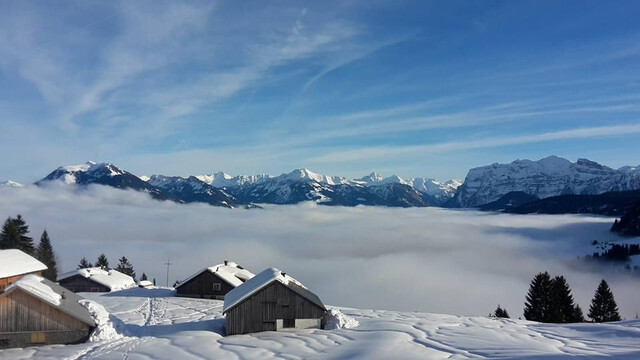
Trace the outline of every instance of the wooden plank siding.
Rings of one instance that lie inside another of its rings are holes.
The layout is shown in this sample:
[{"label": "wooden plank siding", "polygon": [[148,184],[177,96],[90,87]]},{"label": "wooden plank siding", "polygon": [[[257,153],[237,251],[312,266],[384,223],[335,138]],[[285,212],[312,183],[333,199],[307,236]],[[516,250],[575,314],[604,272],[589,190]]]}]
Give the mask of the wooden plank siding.
[{"label": "wooden plank siding", "polygon": [[264,331],[276,331],[276,320],[281,319],[286,320],[290,324],[292,319],[322,319],[325,309],[301,296],[278,281],[275,281],[265,287],[226,312],[227,328],[227,335],[242,334]]},{"label": "wooden plank siding", "polygon": [[[209,271],[205,271],[200,274],[189,280],[189,281],[179,285],[176,290],[177,296],[199,298],[224,299],[224,296],[230,291],[235,288],[222,279],[216,274]],[[220,284],[220,290],[214,290],[214,283]]]},{"label": "wooden plank siding", "polygon": [[23,292],[20,290],[16,290],[6,296],[0,298],[0,333],[10,332],[30,332],[53,331],[78,330],[85,330],[89,331],[90,327],[86,324],[57,309],[49,304]]},{"label": "wooden plank siding", "polygon": [[58,281],[59,285],[64,287],[69,290],[75,293],[80,292],[110,292],[111,290],[109,287],[105,286],[85,277],[81,275],[75,275]]},{"label": "wooden plank siding", "polygon": [[30,274],[34,274],[42,277],[42,273],[43,272],[39,271],[37,272],[27,273],[13,276],[11,277],[0,278],[0,293],[3,292],[6,287],[18,280],[24,276]]}]

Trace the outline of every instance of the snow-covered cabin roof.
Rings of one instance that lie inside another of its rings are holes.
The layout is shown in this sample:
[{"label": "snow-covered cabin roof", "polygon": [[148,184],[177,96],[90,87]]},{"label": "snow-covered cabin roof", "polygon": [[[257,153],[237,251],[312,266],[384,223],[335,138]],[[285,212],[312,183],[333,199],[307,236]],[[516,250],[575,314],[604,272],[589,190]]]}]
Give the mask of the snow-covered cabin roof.
[{"label": "snow-covered cabin roof", "polygon": [[216,275],[233,287],[241,286],[246,281],[254,277],[254,274],[234,262],[226,261],[225,263],[205,268],[194,274],[180,283],[177,287],[179,287],[187,283],[194,278],[206,271],[208,271]]},{"label": "snow-covered cabin roof", "polygon": [[95,326],[95,323],[87,309],[78,303],[84,298],[40,276],[30,274],[25,276],[8,286],[0,296],[1,297],[7,296],[13,292],[18,290],[23,292],[47,303],[65,313],[91,326]]},{"label": "snow-covered cabin roof", "polygon": [[298,281],[290,276],[275,268],[268,268],[236,288],[226,294],[224,303],[223,314],[232,308],[247,299],[252,295],[275,281],[278,281],[308,300],[322,308],[325,308],[324,305],[317,295],[314,294]]},{"label": "snow-covered cabin roof", "polygon": [[138,286],[141,287],[147,288],[153,286],[154,286],[153,282],[148,280],[141,280],[139,281],[138,282]]},{"label": "snow-covered cabin roof", "polygon": [[47,266],[31,256],[17,249],[7,249],[5,250],[0,250],[0,278],[4,278],[27,274],[45,270]]},{"label": "snow-covered cabin roof", "polygon": [[108,270],[98,267],[90,268],[79,269],[62,274],[58,277],[58,281],[77,275],[84,277],[107,287],[112,291],[121,290],[136,287],[136,283],[132,277],[112,269],[113,270]]}]

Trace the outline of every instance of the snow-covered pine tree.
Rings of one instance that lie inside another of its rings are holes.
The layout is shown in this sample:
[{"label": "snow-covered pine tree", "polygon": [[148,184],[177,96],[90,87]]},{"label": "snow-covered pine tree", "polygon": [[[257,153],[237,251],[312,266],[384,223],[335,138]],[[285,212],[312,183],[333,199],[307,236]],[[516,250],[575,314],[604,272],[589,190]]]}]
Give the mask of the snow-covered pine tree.
[{"label": "snow-covered pine tree", "polygon": [[601,322],[620,321],[621,319],[618,312],[618,308],[613,295],[606,281],[603,278],[597,289],[591,304],[588,315],[594,322]]},{"label": "snow-covered pine tree", "polygon": [[43,272],[43,276],[53,282],[57,281],[58,272],[57,267],[56,257],[52,247],[50,239],[45,228],[42,234],[40,240],[36,253],[38,259],[47,266],[47,269]]},{"label": "snow-covered pine tree", "polygon": [[115,269],[116,270],[122,273],[126,274],[130,276],[135,280],[136,276],[134,269],[132,265],[125,256],[123,256],[119,259],[119,263]]},{"label": "snow-covered pine tree", "polygon": [[92,266],[94,265],[87,261],[85,257],[83,257],[77,267],[77,269],[82,269],[89,268],[94,267]]},{"label": "snow-covered pine tree", "polygon": [[107,270],[110,269],[108,260],[105,254],[101,254],[98,258],[95,264],[96,267],[101,267],[107,269]]},{"label": "snow-covered pine tree", "polygon": [[543,322],[548,322],[550,318],[551,301],[552,283],[551,278],[548,272],[540,273],[533,278],[526,299],[524,311],[524,315],[527,320]]}]

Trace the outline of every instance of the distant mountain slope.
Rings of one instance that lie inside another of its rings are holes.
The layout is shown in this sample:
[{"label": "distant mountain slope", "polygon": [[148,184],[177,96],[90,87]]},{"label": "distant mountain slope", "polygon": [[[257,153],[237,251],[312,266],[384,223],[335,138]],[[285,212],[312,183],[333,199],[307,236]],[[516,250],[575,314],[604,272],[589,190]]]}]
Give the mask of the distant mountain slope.
[{"label": "distant mountain slope", "polygon": [[61,181],[67,184],[74,184],[81,185],[96,184],[105,185],[121,189],[131,189],[148,193],[154,198],[162,200],[178,200],[162,190],[144,181],[138,177],[126,171],[120,169],[110,163],[96,163],[91,161],[84,164],[78,165],[62,166],[52,172],[44,178],[35,184],[40,185],[50,181]]},{"label": "distant mountain slope", "polygon": [[580,214],[594,214],[612,216],[618,216],[622,214],[636,203],[640,201],[640,190],[633,190],[635,191],[612,192],[596,195],[563,195],[551,197],[528,203],[515,207],[505,209],[505,212],[521,214],[539,213],[544,214],[565,214],[569,213]]},{"label": "distant mountain slope", "polygon": [[152,175],[147,182],[147,183],[163,190],[174,197],[185,203],[201,202],[216,206],[222,206],[231,208],[239,205],[233,197],[222,190],[207,184],[192,176],[188,178],[176,177],[178,176],[171,177],[159,175]]},{"label": "distant mountain slope", "polygon": [[622,216],[620,220],[616,220],[612,226],[611,231],[626,236],[640,236],[640,200],[635,205],[631,206]]},{"label": "distant mountain slope", "polygon": [[23,187],[23,185],[17,182],[9,180],[1,182],[0,183],[0,188],[3,187]]},{"label": "distant mountain slope", "polygon": [[574,163],[556,156],[551,156],[537,161],[525,160],[517,160],[509,164],[495,164],[476,168],[469,170],[464,182],[448,205],[455,207],[476,207],[495,201],[510,192],[517,191],[541,198],[567,194],[599,194],[607,192],[636,190],[640,188],[640,171],[635,167],[626,167],[616,170],[586,159],[579,159]]},{"label": "distant mountain slope", "polygon": [[479,209],[485,211],[502,211],[506,209],[510,209],[515,208],[524,204],[534,202],[539,200],[539,198],[533,195],[530,195],[520,191],[514,191],[506,194],[499,199],[493,202],[480,206]]}]

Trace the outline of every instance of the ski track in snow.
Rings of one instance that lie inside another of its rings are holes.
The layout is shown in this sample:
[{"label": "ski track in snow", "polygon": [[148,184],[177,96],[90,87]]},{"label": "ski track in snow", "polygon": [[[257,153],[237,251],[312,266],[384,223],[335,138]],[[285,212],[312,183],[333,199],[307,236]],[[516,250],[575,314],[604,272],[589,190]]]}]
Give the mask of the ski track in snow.
[{"label": "ski track in snow", "polygon": [[541,324],[518,320],[373,310],[341,309],[346,315],[354,317],[361,325],[355,328],[328,331],[318,330],[307,330],[291,332],[266,332],[247,335],[224,337],[224,320],[221,316],[223,301],[173,297],[174,293],[167,290],[131,289],[109,294],[83,294],[88,298],[98,302],[125,324],[120,338],[93,343],[63,346],[48,346],[0,351],[0,359],[140,359],[145,360],[168,359],[331,359],[351,358],[378,359],[398,358],[413,359],[538,358],[542,357],[555,359],[580,354],[581,359],[608,358],[640,359],[640,321],[636,320],[610,324],[577,324],[573,325]]}]

